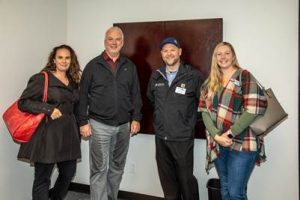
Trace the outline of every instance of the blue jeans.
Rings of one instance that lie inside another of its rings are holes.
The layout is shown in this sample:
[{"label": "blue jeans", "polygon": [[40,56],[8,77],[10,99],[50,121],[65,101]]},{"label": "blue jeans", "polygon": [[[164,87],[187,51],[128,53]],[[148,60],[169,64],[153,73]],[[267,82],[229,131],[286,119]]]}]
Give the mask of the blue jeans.
[{"label": "blue jeans", "polygon": [[220,147],[220,155],[214,162],[216,169],[220,179],[222,200],[247,200],[246,187],[251,174],[255,166],[257,156],[257,152],[244,152],[234,151],[224,147]]}]

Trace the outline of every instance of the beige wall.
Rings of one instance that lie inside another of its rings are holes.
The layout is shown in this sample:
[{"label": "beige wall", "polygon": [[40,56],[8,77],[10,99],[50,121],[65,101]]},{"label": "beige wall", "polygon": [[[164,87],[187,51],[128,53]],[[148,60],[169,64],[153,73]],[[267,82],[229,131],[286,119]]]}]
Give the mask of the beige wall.
[{"label": "beige wall", "polygon": [[[49,52],[55,45],[66,42],[67,17],[66,14],[67,6],[66,1],[58,0],[47,1],[45,0],[0,0],[0,67],[1,71],[0,76],[0,110],[1,116],[5,109],[11,103],[18,98],[25,87],[30,76],[35,73],[41,70],[46,63]],[[22,162],[16,160],[17,153],[19,145],[13,143],[1,119],[0,121],[0,198],[8,200],[27,200],[31,199],[31,191],[33,176],[33,168],[26,163]]]}]

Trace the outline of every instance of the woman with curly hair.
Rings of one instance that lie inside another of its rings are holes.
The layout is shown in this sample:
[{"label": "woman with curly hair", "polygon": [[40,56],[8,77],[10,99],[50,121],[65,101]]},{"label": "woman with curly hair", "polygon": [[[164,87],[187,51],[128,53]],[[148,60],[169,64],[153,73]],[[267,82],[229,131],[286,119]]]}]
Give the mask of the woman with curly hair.
[{"label": "woman with curly hair", "polygon": [[57,166],[59,174],[50,195],[52,200],[58,200],[62,199],[66,196],[70,182],[76,171],[77,159],[81,158],[79,131],[76,118],[76,113],[79,94],[79,84],[81,72],[77,57],[73,49],[67,45],[61,45],[54,48],[50,54],[46,65],[42,70],[48,74],[48,96],[46,102],[42,102],[44,85],[44,75],[41,73],[36,74],[31,77],[26,88],[21,95],[18,106],[22,111],[36,114],[45,113],[45,117],[28,143],[21,144],[18,156],[19,159],[28,161],[34,165],[34,178],[32,192],[32,200],[48,200],[51,177],[52,172],[55,165]]}]

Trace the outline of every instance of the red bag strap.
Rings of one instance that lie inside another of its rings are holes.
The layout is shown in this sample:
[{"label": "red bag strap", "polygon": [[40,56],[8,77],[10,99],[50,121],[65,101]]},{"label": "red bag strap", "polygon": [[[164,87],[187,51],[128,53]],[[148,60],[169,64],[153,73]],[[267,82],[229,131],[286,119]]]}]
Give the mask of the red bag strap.
[{"label": "red bag strap", "polygon": [[44,79],[44,87],[43,98],[43,102],[46,102],[47,100],[48,85],[48,73],[44,71],[41,72],[44,74],[45,78]]}]

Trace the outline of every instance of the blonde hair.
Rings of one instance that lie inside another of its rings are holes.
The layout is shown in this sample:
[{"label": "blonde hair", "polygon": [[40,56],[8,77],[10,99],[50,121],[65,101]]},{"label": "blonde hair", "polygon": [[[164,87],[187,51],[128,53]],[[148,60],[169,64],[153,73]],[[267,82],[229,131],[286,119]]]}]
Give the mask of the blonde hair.
[{"label": "blonde hair", "polygon": [[230,49],[233,55],[233,61],[232,65],[237,68],[240,68],[236,55],[235,51],[233,47],[230,43],[226,42],[221,42],[217,44],[213,52],[211,63],[211,68],[210,73],[208,78],[205,82],[204,84],[207,88],[208,92],[208,95],[211,96],[215,94],[221,87],[222,85],[223,74],[217,62],[217,53],[218,49],[222,46],[228,46]]}]

